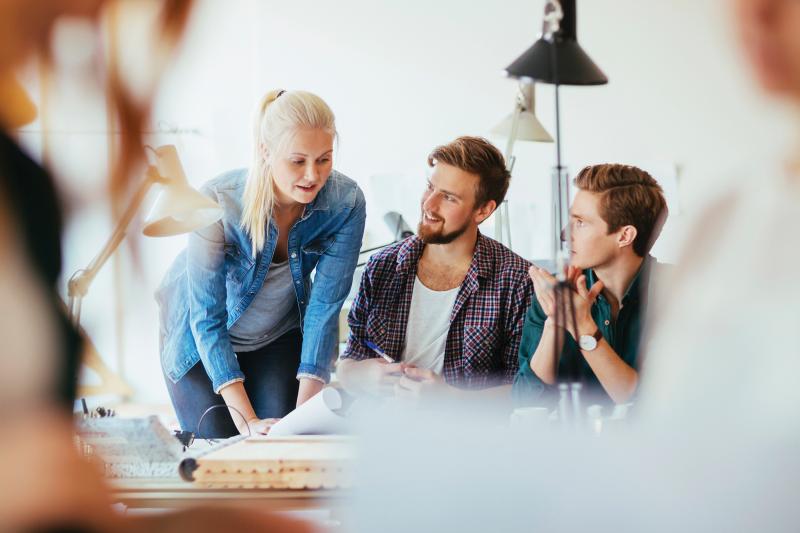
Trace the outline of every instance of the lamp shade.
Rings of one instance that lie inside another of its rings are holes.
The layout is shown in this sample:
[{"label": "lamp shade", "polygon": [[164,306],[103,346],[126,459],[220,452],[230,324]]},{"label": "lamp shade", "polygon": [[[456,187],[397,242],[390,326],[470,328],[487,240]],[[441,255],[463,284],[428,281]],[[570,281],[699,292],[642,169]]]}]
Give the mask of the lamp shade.
[{"label": "lamp shade", "polygon": [[576,0],[548,0],[546,5],[542,35],[533,45],[505,69],[508,76],[519,79],[526,79],[543,83],[563,85],[604,85],[609,81],[606,76],[577,42],[576,19]]},{"label": "lamp shade", "polygon": [[[519,115],[515,140],[538,142],[553,142],[553,139],[540,122],[535,113],[535,95],[533,83],[520,83],[517,105],[522,109]],[[515,113],[511,113],[491,130],[492,133],[502,137],[508,138],[512,133],[514,119]]]},{"label": "lamp shade", "polygon": [[157,159],[156,166],[163,188],[146,219],[143,231],[144,235],[153,237],[177,235],[190,232],[209,225],[220,219],[224,211],[218,204],[189,185],[178,156],[176,148],[172,145],[166,145],[155,150]]}]

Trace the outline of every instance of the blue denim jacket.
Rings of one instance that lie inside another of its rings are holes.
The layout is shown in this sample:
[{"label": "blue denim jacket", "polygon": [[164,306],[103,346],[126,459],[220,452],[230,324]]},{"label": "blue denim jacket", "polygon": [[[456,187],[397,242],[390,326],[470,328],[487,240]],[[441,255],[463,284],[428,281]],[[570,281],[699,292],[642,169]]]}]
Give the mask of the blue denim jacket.
[{"label": "blue denim jacket", "polygon": [[[278,237],[278,230],[272,220],[268,223],[269,233],[263,251],[254,256],[249,235],[241,228],[242,198],[248,171],[241,169],[225,173],[205,184],[201,191],[222,205],[224,212],[221,222],[225,235],[220,235],[219,223],[192,233],[186,250],[177,257],[155,294],[160,308],[160,346],[163,371],[175,383],[200,360],[217,392],[227,384],[244,379],[227,332],[249,306],[266,278]],[[289,263],[300,313],[303,339],[298,377],[313,377],[327,382],[337,346],[338,314],[350,288],[363,236],[366,214],[363,193],[355,182],[334,170],[313,202],[306,206],[303,214],[290,230],[288,237]],[[315,270],[313,292],[310,274]]]}]

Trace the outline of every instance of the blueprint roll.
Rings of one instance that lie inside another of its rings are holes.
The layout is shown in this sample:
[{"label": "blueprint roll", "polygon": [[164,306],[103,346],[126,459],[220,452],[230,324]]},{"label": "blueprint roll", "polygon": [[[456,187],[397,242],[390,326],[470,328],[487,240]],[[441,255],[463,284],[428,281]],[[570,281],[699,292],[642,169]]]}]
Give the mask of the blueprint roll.
[{"label": "blueprint roll", "polygon": [[330,387],[326,387],[271,427],[267,437],[281,437],[295,435],[313,435],[342,434],[346,433],[346,419],[340,412],[344,406],[345,402],[341,392],[337,389]]}]

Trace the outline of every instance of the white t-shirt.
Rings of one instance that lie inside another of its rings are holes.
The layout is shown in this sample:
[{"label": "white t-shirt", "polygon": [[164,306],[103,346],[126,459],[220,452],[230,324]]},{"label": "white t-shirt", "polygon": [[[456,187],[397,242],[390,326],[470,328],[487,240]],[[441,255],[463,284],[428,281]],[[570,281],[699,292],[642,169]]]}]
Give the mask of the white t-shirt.
[{"label": "white t-shirt", "polygon": [[425,286],[416,276],[414,285],[406,333],[406,341],[401,360],[406,363],[422,368],[433,370],[436,374],[441,374],[443,368],[445,347],[450,325],[450,318],[460,287],[444,291],[434,291]]}]

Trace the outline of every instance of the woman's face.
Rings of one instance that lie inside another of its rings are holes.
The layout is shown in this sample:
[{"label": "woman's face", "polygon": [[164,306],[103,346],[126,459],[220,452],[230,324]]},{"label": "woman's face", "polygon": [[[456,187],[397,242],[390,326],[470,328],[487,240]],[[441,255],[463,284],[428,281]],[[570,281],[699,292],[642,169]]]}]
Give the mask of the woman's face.
[{"label": "woman's face", "polygon": [[772,93],[789,96],[800,101],[800,0],[735,0],[735,13],[738,24],[739,35],[748,58],[755,71],[757,79],[764,89]]},{"label": "woman's face", "polygon": [[295,204],[307,204],[312,202],[327,180],[332,170],[333,142],[333,134],[321,129],[302,128],[297,131],[284,154],[277,154],[270,160],[273,172],[277,205],[288,206]]}]

